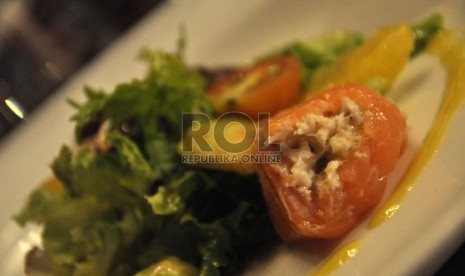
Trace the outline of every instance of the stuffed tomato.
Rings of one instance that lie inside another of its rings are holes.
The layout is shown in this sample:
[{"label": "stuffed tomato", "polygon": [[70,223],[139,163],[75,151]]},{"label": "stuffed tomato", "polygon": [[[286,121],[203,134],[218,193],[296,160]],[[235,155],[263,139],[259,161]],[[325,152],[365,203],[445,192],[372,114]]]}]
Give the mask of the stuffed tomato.
[{"label": "stuffed tomato", "polygon": [[309,101],[276,114],[270,119],[266,130],[260,130],[265,138],[265,148],[281,151],[281,162],[260,164],[258,171],[262,188],[275,228],[283,240],[289,241],[313,238],[332,238],[340,236],[355,226],[362,216],[379,202],[384,192],[388,175],[394,168],[405,146],[407,137],[406,118],[392,101],[364,87],[355,85],[346,85],[333,88],[318,95]]}]

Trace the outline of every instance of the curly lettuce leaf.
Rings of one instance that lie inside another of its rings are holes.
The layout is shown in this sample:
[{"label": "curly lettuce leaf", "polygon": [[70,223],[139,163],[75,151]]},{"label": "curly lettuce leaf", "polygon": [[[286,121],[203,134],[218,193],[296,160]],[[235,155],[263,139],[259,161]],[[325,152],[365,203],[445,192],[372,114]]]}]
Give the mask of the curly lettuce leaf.
[{"label": "curly lettuce leaf", "polygon": [[98,129],[102,121],[101,114],[101,109],[105,106],[108,99],[108,95],[102,90],[97,90],[86,86],[84,89],[84,93],[87,99],[85,103],[81,104],[73,100],[69,99],[68,103],[79,111],[70,118],[75,122],[75,139],[79,141],[97,132]]},{"label": "curly lettuce leaf", "polygon": [[114,191],[105,195],[80,197],[71,197],[67,194],[54,192],[43,189],[38,189],[32,193],[25,209],[15,219],[22,224],[33,222],[43,225],[42,243],[43,249],[51,260],[53,272],[58,275],[108,275],[115,271],[119,260],[120,254],[137,243],[143,232],[150,227],[152,214],[145,201],[130,193]]},{"label": "curly lettuce leaf", "polygon": [[109,192],[117,186],[125,187],[141,196],[145,195],[150,189],[151,185],[155,179],[155,175],[149,164],[143,156],[138,147],[129,139],[123,135],[115,132],[107,133],[106,144],[108,148],[106,152],[101,152],[92,148],[82,147],[72,151],[69,147],[63,146],[59,155],[52,164],[52,169],[59,180],[61,180],[69,194],[75,196],[82,196],[94,194],[101,194]]},{"label": "curly lettuce leaf", "polygon": [[130,275],[172,256],[193,267],[202,275],[233,274],[246,260],[244,252],[274,238],[274,231],[268,218],[257,178],[191,168],[182,164],[176,148],[183,131],[182,114],[198,111],[210,114],[211,108],[204,94],[204,79],[185,65],[180,56],[156,51],[143,50],[141,57],[148,65],[148,72],[144,77],[118,85],[110,93],[85,87],[87,99],[84,103],[70,102],[77,110],[72,119],[75,123],[76,146],[63,146],[51,166],[55,176],[61,182],[63,189],[59,192],[52,192],[41,187],[32,193],[26,207],[15,217],[19,224],[34,223],[43,226],[43,252],[50,260],[54,273],[61,275]]},{"label": "curly lettuce leaf", "polygon": [[[265,204],[261,195],[261,189],[255,176],[240,176],[235,174],[205,170],[196,170],[182,176],[169,183],[160,186],[157,193],[148,199],[155,213],[165,218],[165,228],[163,240],[158,244],[158,248],[165,246],[169,249],[167,254],[177,256],[199,267],[200,275],[210,275],[231,274],[241,267],[259,246],[276,238],[275,234],[267,213]],[[195,254],[184,254],[190,250],[195,250]]]},{"label": "curly lettuce leaf", "polygon": [[444,20],[441,14],[437,13],[434,13],[429,16],[418,22],[412,26],[412,30],[414,34],[415,42],[414,49],[412,53],[412,57],[413,57],[424,51],[430,41],[434,38],[436,34],[443,30],[444,30]]}]

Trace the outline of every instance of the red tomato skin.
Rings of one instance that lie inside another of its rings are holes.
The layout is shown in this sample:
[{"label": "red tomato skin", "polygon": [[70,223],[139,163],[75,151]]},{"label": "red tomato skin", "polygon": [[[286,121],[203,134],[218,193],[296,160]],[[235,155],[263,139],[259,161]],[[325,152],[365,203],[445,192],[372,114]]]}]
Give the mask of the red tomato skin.
[{"label": "red tomato skin", "polygon": [[[230,74],[209,86],[207,93],[213,104],[215,109],[218,113],[223,113],[231,111],[237,111],[242,112],[257,120],[259,112],[261,112],[273,114],[283,109],[295,104],[298,98],[300,89],[301,72],[300,63],[296,58],[289,56],[281,56],[266,60],[261,62],[243,70]],[[249,75],[259,72],[264,72],[272,66],[278,67],[279,73],[275,76],[269,78],[259,85],[241,93],[240,95],[228,99],[228,91]],[[235,105],[228,104],[232,99]]]},{"label": "red tomato skin", "polygon": [[329,90],[318,95],[309,101],[281,112],[272,117],[269,123],[269,136],[279,130],[285,122],[295,122],[304,115],[310,113],[323,115],[333,113],[339,110],[343,98],[348,97],[358,105],[362,111],[363,121],[361,127],[361,140],[357,148],[352,151],[337,170],[338,178],[342,185],[329,194],[324,195],[312,200],[287,183],[287,179],[280,176],[281,164],[259,164],[258,172],[264,196],[268,206],[272,220],[277,231],[281,238],[286,241],[304,240],[314,238],[333,238],[338,237],[346,233],[355,226],[362,217],[379,203],[383,195],[387,181],[387,177],[394,168],[406,145],[407,137],[406,118],[392,101],[364,87],[356,85],[344,85]]}]

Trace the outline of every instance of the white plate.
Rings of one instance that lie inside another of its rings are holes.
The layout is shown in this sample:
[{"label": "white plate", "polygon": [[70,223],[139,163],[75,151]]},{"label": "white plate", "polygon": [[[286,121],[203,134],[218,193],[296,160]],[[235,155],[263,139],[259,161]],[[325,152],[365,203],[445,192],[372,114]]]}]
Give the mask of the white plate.
[{"label": "white plate", "polygon": [[[66,84],[24,124],[0,144],[0,201],[2,205],[0,209],[0,275],[22,275],[23,255],[31,245],[40,241],[36,230],[20,230],[9,218],[20,209],[30,191],[41,181],[50,175],[48,165],[63,143],[71,143],[73,125],[68,120],[73,111],[65,102],[65,98],[83,99],[82,88],[84,84],[111,89],[116,83],[143,75],[144,67],[133,59],[139,50],[143,46],[173,50],[178,36],[178,28],[182,23],[187,27],[188,35],[187,57],[190,64],[213,64],[242,63],[268,50],[294,39],[317,35],[330,30],[345,29],[360,30],[370,34],[380,26],[401,21],[412,22],[434,11],[444,12],[448,26],[458,26],[465,22],[465,3],[459,0],[443,1],[439,4],[434,0],[402,1],[346,1],[256,0],[252,1],[184,0],[173,0],[151,14]],[[341,275],[398,275],[418,273],[424,275],[432,273],[449,255],[464,238],[465,228],[465,148],[462,143],[465,139],[465,109],[462,108],[454,120],[438,152],[405,200],[399,212],[391,219],[379,227],[371,230],[362,225],[342,241],[330,243],[315,243],[305,250],[284,244],[255,263],[248,271],[248,275],[306,275],[336,248],[356,236],[360,238],[359,253],[338,271]],[[407,94],[398,98],[399,106],[408,114],[411,145],[391,179],[398,179],[414,151],[428,130],[435,113],[444,83],[443,71],[433,59],[422,57],[413,62],[404,73],[394,91]]]}]

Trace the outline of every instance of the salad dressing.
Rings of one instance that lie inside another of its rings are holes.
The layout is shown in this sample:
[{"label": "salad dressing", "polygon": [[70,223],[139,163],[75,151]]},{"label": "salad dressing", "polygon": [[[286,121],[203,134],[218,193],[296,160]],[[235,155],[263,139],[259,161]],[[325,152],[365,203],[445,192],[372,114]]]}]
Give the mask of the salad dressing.
[{"label": "salad dressing", "polygon": [[334,253],[323,263],[312,273],[310,275],[314,276],[318,276],[329,275],[344,265],[349,262],[349,260],[356,256],[359,251],[360,244],[360,240],[354,240],[345,245],[339,249]]},{"label": "salad dressing", "polygon": [[450,32],[444,32],[432,41],[429,51],[431,54],[438,56],[447,73],[446,85],[442,101],[435,119],[429,132],[427,135],[403,178],[395,190],[377,212],[373,216],[369,223],[369,228],[375,228],[390,218],[400,209],[402,201],[405,197],[414,187],[416,181],[437,151],[443,139],[449,125],[455,114],[460,108],[465,98],[465,45],[462,40],[454,33]]}]

